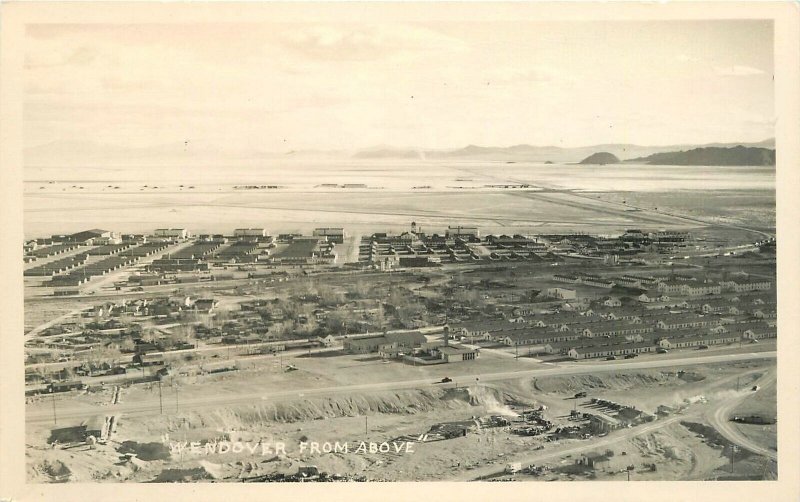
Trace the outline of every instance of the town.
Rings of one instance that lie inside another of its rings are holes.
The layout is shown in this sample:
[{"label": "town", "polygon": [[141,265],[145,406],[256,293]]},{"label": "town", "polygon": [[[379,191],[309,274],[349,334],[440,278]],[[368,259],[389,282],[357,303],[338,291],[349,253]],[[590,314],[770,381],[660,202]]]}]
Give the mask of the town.
[{"label": "town", "polygon": [[[135,448],[124,427],[138,415],[196,413],[210,406],[226,406],[225,395],[202,405],[196,391],[212,392],[221,382],[237,382],[230,401],[240,403],[251,379],[271,381],[262,387],[268,401],[283,395],[311,396],[318,392],[312,379],[339,384],[344,392],[370,373],[376,389],[433,389],[426,399],[453,399],[483,406],[485,413],[451,421],[443,414],[427,428],[384,440],[417,442],[418,446],[500,430],[512,437],[539,441],[533,452],[563,441],[592,441],[621,428],[641,426],[705,404],[707,399],[660,400],[645,412],[640,399],[623,405],[570,385],[564,390],[575,404],[554,414],[547,407],[565,407],[545,391],[514,398],[490,382],[556,369],[562,366],[586,375],[598,371],[630,371],[634,361],[646,372],[709,354],[739,355],[774,350],[777,333],[774,238],[730,247],[685,232],[631,229],[619,235],[565,234],[481,235],[480,228],[456,225],[428,233],[412,222],[406,231],[353,236],[344,228],[319,227],[310,234],[269,234],[266,228],[238,228],[229,233],[193,235],[188,228],[159,228],[148,234],[124,234],[99,228],[24,242],[26,304],[42,306],[26,310],[26,395],[37,425],[46,428],[50,448],[70,448],[86,442],[93,450],[116,442],[129,445],[124,456],[137,472],[149,472],[142,444]],[[517,463],[473,477],[573,475],[607,465],[614,452],[583,456],[569,470]],[[234,477],[243,481],[400,479],[381,469],[366,478],[323,472],[313,463],[312,474],[265,472],[253,466]],[[150,400],[155,384],[159,402],[138,412],[111,410],[124,407],[123,396]],[[748,414],[750,423],[774,423],[774,412]],[[742,366],[748,385],[768,375]],[[658,374],[680,382],[685,371]],[[375,410],[371,407],[343,412],[344,417]],[[174,395],[174,409],[164,405],[164,394]],[[211,478],[229,479],[221,467]],[[400,457],[376,450],[377,457]],[[728,419],[742,423],[741,413]],[[301,413],[288,421],[308,419]],[[654,473],[655,463],[642,468]],[[205,437],[198,444],[220,439]]]}]

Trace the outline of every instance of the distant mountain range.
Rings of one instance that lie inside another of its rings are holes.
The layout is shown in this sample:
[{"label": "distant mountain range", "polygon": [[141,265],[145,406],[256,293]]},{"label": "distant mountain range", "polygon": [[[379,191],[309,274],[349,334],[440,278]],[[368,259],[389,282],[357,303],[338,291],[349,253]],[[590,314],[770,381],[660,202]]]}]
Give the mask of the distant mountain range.
[{"label": "distant mountain range", "polygon": [[[716,157],[723,159],[716,165],[736,165],[736,158],[744,158],[756,165],[774,164],[775,139],[768,139],[757,143],[719,143],[700,145],[645,146],[629,144],[606,144],[578,147],[536,146],[523,144],[506,147],[487,147],[472,145],[452,150],[434,150],[380,146],[355,152],[340,150],[295,150],[284,152],[273,152],[255,149],[241,150],[232,148],[222,150],[203,144],[189,141],[139,147],[132,147],[86,141],[58,141],[24,148],[24,162],[26,166],[51,166],[55,167],[94,166],[111,167],[169,165],[194,166],[263,165],[284,159],[409,159],[498,161],[505,162],[577,163],[596,153],[605,152],[625,162],[686,165],[695,162],[703,162]],[[730,159],[714,149],[735,149]]]},{"label": "distant mountain range", "polygon": [[486,147],[471,145],[456,150],[426,150],[379,147],[363,150],[354,154],[354,158],[367,159],[406,159],[410,158],[429,159],[452,159],[518,162],[579,162],[591,155],[600,152],[606,152],[620,159],[641,159],[660,153],[672,153],[702,148],[731,148],[739,146],[752,148],[775,149],[775,140],[771,138],[757,143],[718,143],[699,145],[680,145],[646,146],[630,144],[606,144],[578,147],[536,146],[523,144],[506,147]]},{"label": "distant mountain range", "polygon": [[635,163],[643,163],[651,165],[703,165],[726,166],[774,166],[776,162],[776,150],[757,147],[747,147],[739,145],[731,148],[711,147],[697,148],[685,151],[658,153],[645,157],[633,159],[626,162]]}]

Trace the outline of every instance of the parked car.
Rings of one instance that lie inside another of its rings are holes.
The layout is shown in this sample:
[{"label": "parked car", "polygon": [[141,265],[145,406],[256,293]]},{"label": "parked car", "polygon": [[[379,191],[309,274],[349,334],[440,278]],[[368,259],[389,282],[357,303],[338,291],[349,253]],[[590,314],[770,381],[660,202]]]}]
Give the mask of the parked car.
[{"label": "parked car", "polygon": [[623,357],[626,359],[632,359],[639,356],[637,355],[639,354],[627,354]]},{"label": "parked car", "polygon": [[664,348],[658,348],[657,347],[656,352],[660,354],[664,354],[668,353],[668,350]]},{"label": "parked car", "polygon": [[706,345],[699,345],[698,348],[698,350],[704,350],[710,348]]},{"label": "parked car", "polygon": [[452,379],[449,377],[445,377],[441,379],[441,383],[447,383],[452,382]]},{"label": "parked car", "polygon": [[616,357],[614,356],[610,356],[606,357],[606,360],[616,360]]}]

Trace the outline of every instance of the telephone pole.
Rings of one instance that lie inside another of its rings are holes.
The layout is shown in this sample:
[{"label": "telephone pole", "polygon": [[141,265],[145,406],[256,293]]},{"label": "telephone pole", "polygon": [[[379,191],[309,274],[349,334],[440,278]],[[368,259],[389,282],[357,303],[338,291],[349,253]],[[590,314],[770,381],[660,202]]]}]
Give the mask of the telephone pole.
[{"label": "telephone pole", "polygon": [[56,408],[55,399],[55,395],[52,388],[50,388],[49,392],[51,393],[52,403],[53,416],[54,424],[55,426],[57,423]]},{"label": "telephone pole", "polygon": [[158,383],[159,393],[159,398],[160,414],[163,414],[163,409],[162,390],[162,383],[160,379],[159,379]]}]

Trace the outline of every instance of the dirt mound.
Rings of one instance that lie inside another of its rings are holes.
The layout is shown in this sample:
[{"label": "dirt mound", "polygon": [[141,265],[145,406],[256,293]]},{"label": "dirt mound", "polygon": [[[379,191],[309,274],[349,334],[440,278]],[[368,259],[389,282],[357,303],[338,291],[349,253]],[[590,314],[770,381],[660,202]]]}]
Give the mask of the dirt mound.
[{"label": "dirt mound", "polygon": [[188,482],[213,479],[213,476],[205,470],[202,466],[197,466],[199,467],[184,469],[165,469],[154,479],[150,482],[161,483]]},{"label": "dirt mound", "polygon": [[290,423],[342,417],[352,417],[373,414],[397,414],[410,415],[438,410],[456,410],[482,406],[501,406],[505,403],[519,402],[519,398],[508,393],[489,388],[478,393],[474,389],[456,388],[443,389],[391,391],[294,400],[229,408],[220,408],[210,412],[182,414],[183,427],[190,429],[226,430],[247,428],[275,423]]},{"label": "dirt mound", "polygon": [[437,390],[414,390],[305,399],[254,405],[243,407],[218,409],[210,413],[194,414],[186,418],[189,428],[208,427],[226,429],[268,424],[273,422],[288,423],[343,417],[352,417],[375,413],[392,414],[412,414],[440,409],[456,409],[470,406],[466,390]]},{"label": "dirt mound", "polygon": [[706,376],[696,372],[690,371],[679,371],[678,375],[680,379],[686,382],[696,382],[700,381],[705,380]]},{"label": "dirt mound", "polygon": [[[666,385],[683,384],[688,380],[680,377],[675,373],[658,371],[646,372],[593,375],[577,375],[573,376],[537,378],[533,383],[534,388],[540,392],[569,394],[575,392],[593,389],[610,390],[626,390],[634,388],[655,387]],[[694,377],[701,379],[699,374]]]},{"label": "dirt mound", "polygon": [[70,477],[72,473],[70,469],[63,463],[57,460],[52,461],[46,460],[40,466],[40,470],[45,474],[54,480],[59,479],[66,479]]},{"label": "dirt mound", "polygon": [[118,449],[119,454],[133,453],[136,454],[137,458],[144,461],[167,460],[170,458],[170,452],[168,446],[162,443],[157,442],[145,443],[140,443],[133,441],[124,441]]}]

